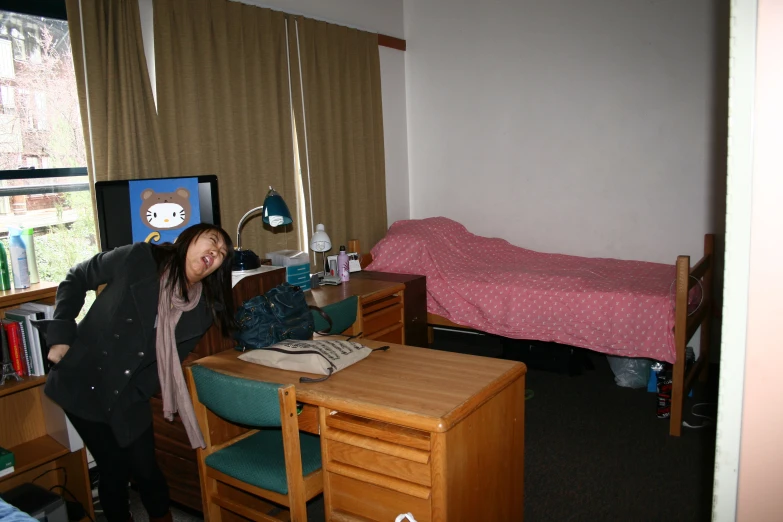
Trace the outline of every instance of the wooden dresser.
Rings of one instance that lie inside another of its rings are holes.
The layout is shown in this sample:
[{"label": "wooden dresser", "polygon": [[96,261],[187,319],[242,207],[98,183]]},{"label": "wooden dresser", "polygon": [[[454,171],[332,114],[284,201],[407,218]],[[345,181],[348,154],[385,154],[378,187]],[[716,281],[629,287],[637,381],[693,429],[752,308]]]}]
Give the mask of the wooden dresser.
[{"label": "wooden dresser", "polygon": [[358,280],[372,280],[396,282],[404,284],[404,316],[405,344],[410,346],[429,347],[427,325],[427,307],[426,276],[370,271],[351,273],[351,281]]},{"label": "wooden dresser", "polygon": [[380,280],[353,278],[349,281],[336,286],[323,285],[306,293],[308,304],[323,307],[355,295],[359,297],[359,308],[356,321],[353,326],[344,332],[347,335],[360,336],[364,338],[401,344],[405,343],[405,285],[401,283]]},{"label": "wooden dresser", "polygon": [[[202,505],[196,456],[196,452],[191,447],[183,425],[177,415],[173,423],[164,419],[162,413],[162,404],[160,398],[154,397],[151,401],[157,458],[160,466],[167,479],[170,490],[170,496],[173,501],[198,511],[202,511]],[[280,268],[248,276],[237,283],[233,288],[234,302],[237,307],[252,297],[262,294],[285,281],[285,270]],[[213,325],[186,360],[188,362],[234,348],[233,340],[223,338],[217,325]]]}]

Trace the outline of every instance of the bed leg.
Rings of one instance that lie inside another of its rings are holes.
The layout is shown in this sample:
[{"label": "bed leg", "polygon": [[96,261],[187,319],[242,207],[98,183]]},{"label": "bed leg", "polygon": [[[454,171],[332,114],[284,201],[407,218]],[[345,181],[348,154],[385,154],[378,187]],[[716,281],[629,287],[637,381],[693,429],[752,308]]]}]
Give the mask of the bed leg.
[{"label": "bed leg", "polygon": [[683,407],[684,393],[685,363],[684,358],[678,358],[673,367],[672,382],[672,389],[670,413],[670,428],[669,432],[670,436],[680,436],[682,428]]},{"label": "bed leg", "polygon": [[687,310],[690,267],[690,256],[678,256],[676,266],[675,332],[674,333],[676,353],[676,357],[672,373],[672,384],[669,435],[674,436],[680,436],[682,428],[683,404],[685,393],[685,376],[687,333]]},{"label": "bed leg", "polygon": [[428,346],[431,348],[434,342],[434,329],[432,326],[428,325],[427,335],[428,337]]}]

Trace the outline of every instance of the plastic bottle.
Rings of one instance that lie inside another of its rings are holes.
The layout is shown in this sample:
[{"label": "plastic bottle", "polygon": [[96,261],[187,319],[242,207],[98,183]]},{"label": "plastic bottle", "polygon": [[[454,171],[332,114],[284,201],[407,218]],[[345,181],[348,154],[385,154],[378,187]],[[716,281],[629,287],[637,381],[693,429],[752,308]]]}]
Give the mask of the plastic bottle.
[{"label": "plastic bottle", "polygon": [[337,262],[338,266],[338,273],[340,280],[344,282],[349,281],[350,278],[349,273],[349,259],[346,250],[346,246],[340,246],[340,250],[338,256]]},{"label": "plastic bottle", "polygon": [[10,290],[11,288],[7,255],[5,248],[0,241],[0,290]]},{"label": "plastic bottle", "polygon": [[9,239],[9,243],[14,284],[14,288],[19,289],[30,287],[30,281],[28,267],[27,257],[24,243],[21,237],[21,232],[20,228],[8,227]]},{"label": "plastic bottle", "polygon": [[34,241],[34,228],[27,228],[22,230],[21,237],[24,244],[27,257],[30,283],[34,284],[39,282],[39,277],[35,252]]}]

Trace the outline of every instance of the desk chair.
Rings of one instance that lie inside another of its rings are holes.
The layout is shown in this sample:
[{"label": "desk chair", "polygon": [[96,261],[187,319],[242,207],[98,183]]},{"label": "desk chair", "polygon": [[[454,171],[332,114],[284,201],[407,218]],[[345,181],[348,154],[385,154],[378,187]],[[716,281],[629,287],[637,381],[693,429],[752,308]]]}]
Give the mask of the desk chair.
[{"label": "desk chair", "polygon": [[[340,334],[352,326],[357,320],[359,301],[357,296],[351,296],[343,300],[323,307],[320,309],[329,316],[332,322],[331,327],[327,321],[315,310],[312,311],[315,325],[314,330],[324,335],[333,335]],[[324,331],[328,329],[328,333]]]},{"label": "desk chair", "polygon": [[323,480],[319,436],[299,432],[295,390],[294,386],[255,381],[231,376],[195,364],[187,368],[187,379],[197,419],[205,440],[206,448],[197,450],[197,457],[205,521],[221,522],[221,507],[251,520],[272,521],[280,520],[268,515],[273,506],[261,499],[266,499],[289,508],[292,522],[307,521],[306,502],[323,491]]}]

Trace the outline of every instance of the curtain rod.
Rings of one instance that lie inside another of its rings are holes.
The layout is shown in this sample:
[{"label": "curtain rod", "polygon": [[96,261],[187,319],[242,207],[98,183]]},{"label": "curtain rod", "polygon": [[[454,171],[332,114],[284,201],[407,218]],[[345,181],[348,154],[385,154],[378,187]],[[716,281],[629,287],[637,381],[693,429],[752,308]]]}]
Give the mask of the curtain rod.
[{"label": "curtain rod", "polygon": [[402,51],[406,51],[406,40],[380,34],[378,34],[378,45]]},{"label": "curtain rod", "polygon": [[[382,47],[386,47],[402,51],[406,51],[406,40],[382,34],[378,34],[378,45]],[[294,19],[299,18],[306,18],[302,15],[290,13],[284,13],[286,17],[290,17]],[[321,20],[327,23],[331,23],[335,25],[343,25],[338,23]],[[367,32],[374,32],[361,29],[356,29]],[[349,25],[344,27],[350,27]]]}]

